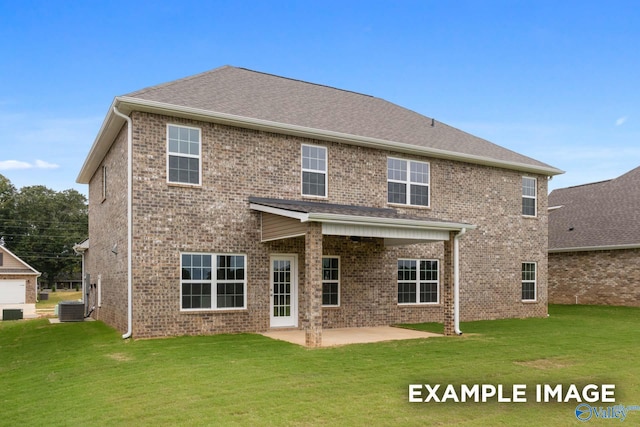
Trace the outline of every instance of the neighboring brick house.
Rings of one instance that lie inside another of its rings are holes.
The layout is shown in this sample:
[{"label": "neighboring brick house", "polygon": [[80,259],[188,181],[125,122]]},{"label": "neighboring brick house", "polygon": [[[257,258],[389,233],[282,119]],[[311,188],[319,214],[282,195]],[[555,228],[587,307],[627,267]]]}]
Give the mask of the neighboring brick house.
[{"label": "neighboring brick house", "polygon": [[549,196],[549,301],[553,303],[570,304],[594,304],[640,306],[640,166],[619,177],[611,180],[554,190]]},{"label": "neighboring brick house", "polygon": [[3,318],[3,309],[21,309],[24,318],[31,318],[36,317],[36,305],[37,278],[42,274],[36,270],[10,251],[4,246],[0,245],[0,319]]},{"label": "neighboring brick house", "polygon": [[[464,320],[547,315],[547,178],[562,171],[376,97],[234,67],[227,66],[115,98],[77,180],[89,184],[89,242],[85,269],[98,296],[93,316],[138,337],[265,331],[276,326],[305,329],[308,346],[320,345],[322,328],[353,327],[429,321],[444,322],[447,335],[457,331],[457,313]],[[456,277],[459,284],[459,305],[456,298]]]}]

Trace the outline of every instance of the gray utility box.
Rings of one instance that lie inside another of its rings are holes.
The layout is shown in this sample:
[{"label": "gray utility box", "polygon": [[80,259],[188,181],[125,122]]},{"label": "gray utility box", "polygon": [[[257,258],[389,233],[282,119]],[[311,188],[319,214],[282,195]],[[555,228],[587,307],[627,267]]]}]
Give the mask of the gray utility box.
[{"label": "gray utility box", "polygon": [[84,321],[84,313],[85,307],[83,302],[79,301],[61,301],[58,305],[58,315],[60,322]]},{"label": "gray utility box", "polygon": [[3,314],[3,319],[4,321],[11,320],[19,320],[23,319],[23,310],[21,309],[3,309],[2,316]]}]

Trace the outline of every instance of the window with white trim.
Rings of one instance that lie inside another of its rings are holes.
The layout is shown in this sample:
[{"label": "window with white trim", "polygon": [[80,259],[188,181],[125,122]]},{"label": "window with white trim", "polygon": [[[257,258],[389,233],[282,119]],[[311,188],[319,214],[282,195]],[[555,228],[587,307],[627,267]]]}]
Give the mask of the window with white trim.
[{"label": "window with white trim", "polygon": [[388,157],[388,203],[429,207],[430,199],[430,164],[426,162],[411,161]]},{"label": "window with white trim", "polygon": [[439,303],[439,262],[437,260],[398,259],[398,304],[435,304]]},{"label": "window with white trim", "polygon": [[302,145],[301,151],[302,159],[302,195],[322,197],[327,197],[327,148],[313,145]]},{"label": "window with white trim", "polygon": [[522,177],[522,216],[531,216],[536,217],[536,212],[537,199],[536,192],[537,182],[536,178]]},{"label": "window with white trim", "polygon": [[340,266],[339,257],[322,257],[322,306],[340,306],[340,279],[339,264]]},{"label": "window with white trim", "polygon": [[201,133],[199,128],[175,125],[170,125],[167,125],[167,164],[168,182],[193,185],[200,185],[201,179]]},{"label": "window with white trim", "polygon": [[521,288],[522,290],[521,295],[523,301],[536,301],[536,262],[522,262],[521,279]]},{"label": "window with white trim", "polygon": [[237,309],[246,308],[246,255],[240,255],[194,253],[181,253],[181,310],[206,310]]}]

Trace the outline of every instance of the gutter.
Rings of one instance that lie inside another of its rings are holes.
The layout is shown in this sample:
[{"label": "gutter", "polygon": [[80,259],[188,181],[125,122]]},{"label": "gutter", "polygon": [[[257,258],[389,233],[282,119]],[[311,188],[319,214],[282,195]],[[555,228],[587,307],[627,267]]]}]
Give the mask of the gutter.
[{"label": "gutter", "polygon": [[127,332],[121,336],[125,339],[132,337],[132,168],[132,156],[133,152],[132,147],[132,119],[128,116],[121,113],[116,106],[113,106],[113,113],[127,121],[127,148],[128,152],[127,171],[127,235],[127,283],[128,291],[127,324]]},{"label": "gutter", "polygon": [[640,249],[640,243],[635,243],[633,244],[612,245],[594,246],[574,247],[562,248],[558,248],[548,249],[548,253],[557,253],[576,252],[599,251],[621,250],[630,249]]},{"label": "gutter", "polygon": [[460,270],[459,259],[459,240],[466,232],[466,228],[462,228],[459,233],[456,234],[454,238],[454,332],[458,335],[462,335],[459,324],[460,313],[459,302],[459,286],[460,288],[459,279]]},{"label": "gutter", "polygon": [[[460,228],[462,224],[446,222],[423,220],[413,220],[398,218],[384,218],[335,214],[323,213],[309,213],[307,219],[300,222],[313,221],[340,224],[363,225],[373,225],[380,224],[395,228],[414,228],[439,229],[448,231],[452,230],[456,230]],[[470,228],[476,228],[470,224],[463,224]]]}]

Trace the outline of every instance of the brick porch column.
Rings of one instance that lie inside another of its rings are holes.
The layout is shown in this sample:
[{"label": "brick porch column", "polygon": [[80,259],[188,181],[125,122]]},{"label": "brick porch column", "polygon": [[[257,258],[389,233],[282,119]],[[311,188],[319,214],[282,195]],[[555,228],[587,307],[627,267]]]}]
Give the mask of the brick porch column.
[{"label": "brick porch column", "polygon": [[306,295],[305,332],[305,344],[309,347],[320,347],[322,342],[322,237],[322,224],[311,221],[308,225],[308,230],[305,236],[305,291]]},{"label": "brick porch column", "polygon": [[449,234],[449,240],[444,242],[444,257],[443,264],[442,291],[443,320],[444,326],[444,335],[448,336],[455,335],[454,312],[454,263],[453,259],[454,255],[454,239],[456,232],[451,231]]}]

